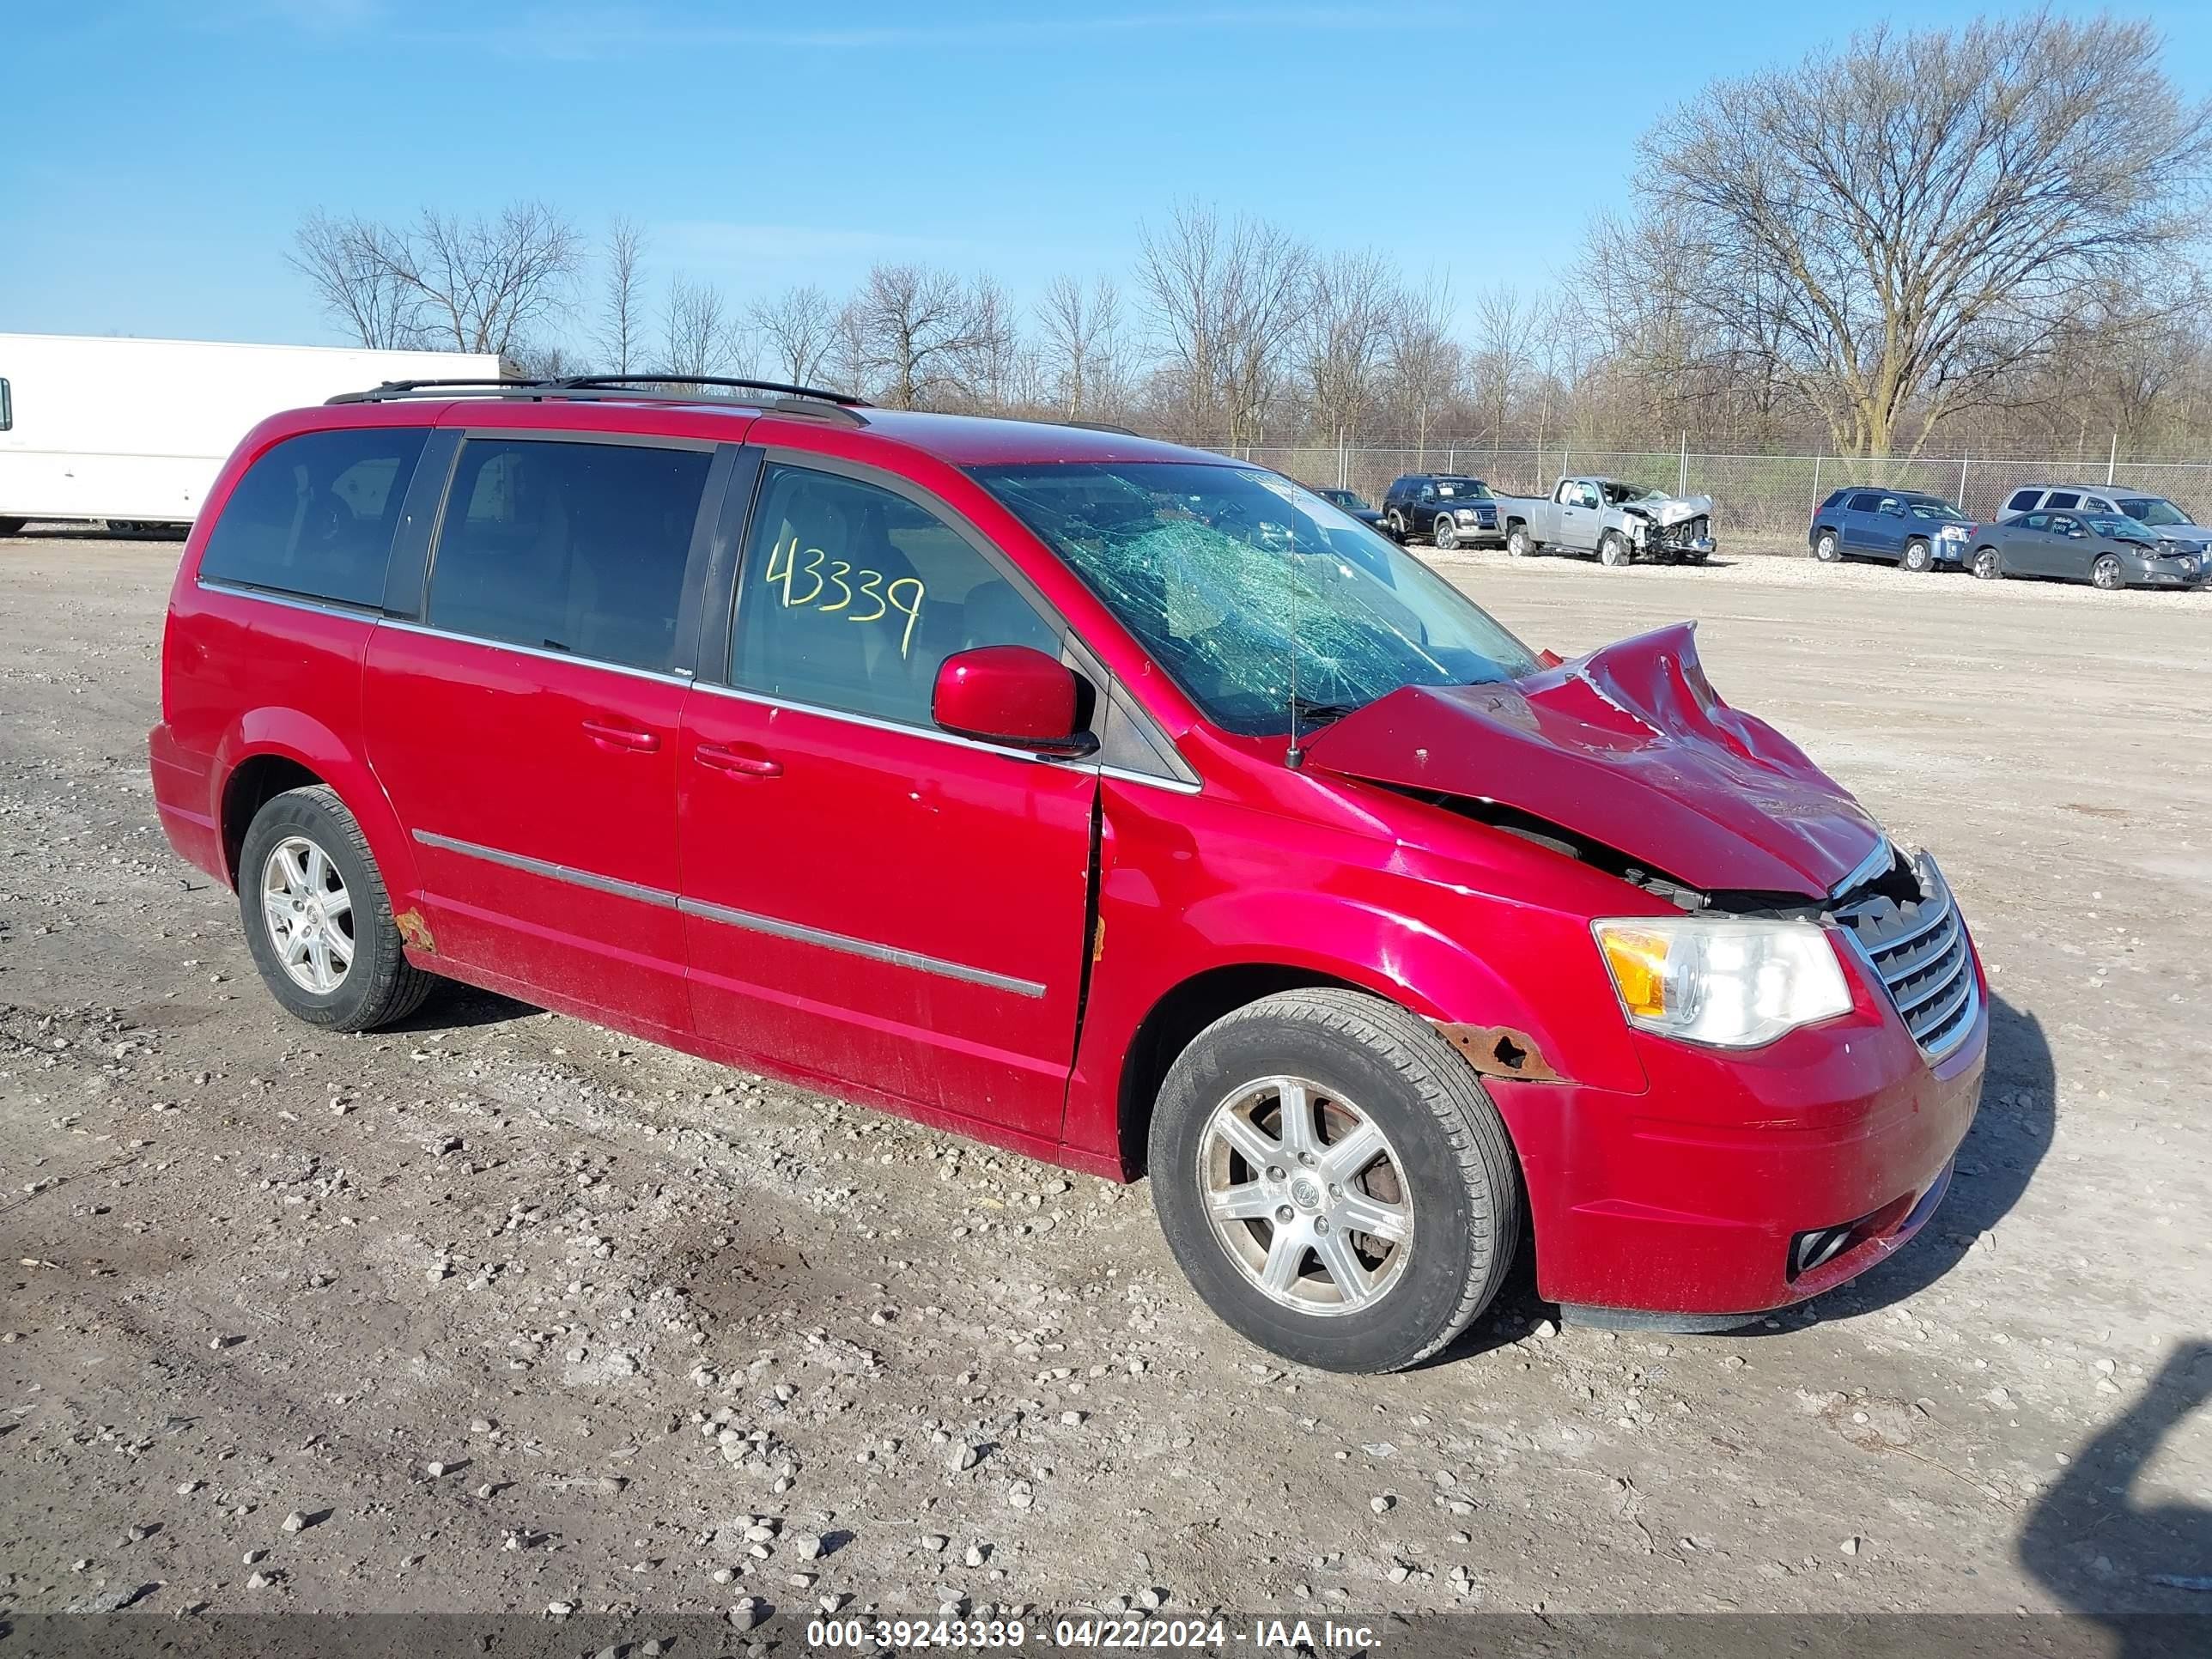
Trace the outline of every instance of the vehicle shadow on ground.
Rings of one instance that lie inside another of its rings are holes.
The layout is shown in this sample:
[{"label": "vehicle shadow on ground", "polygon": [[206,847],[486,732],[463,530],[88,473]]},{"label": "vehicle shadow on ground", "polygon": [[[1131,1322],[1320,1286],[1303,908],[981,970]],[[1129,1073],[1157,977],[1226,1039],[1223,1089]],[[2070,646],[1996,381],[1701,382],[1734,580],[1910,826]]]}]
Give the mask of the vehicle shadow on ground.
[{"label": "vehicle shadow on ground", "polygon": [[2199,1339],[2176,1346],[2133,1407],[2081,1448],[2036,1501],[2016,1540],[2019,1561],[2062,1604],[2107,1626],[2119,1659],[2166,1659],[2166,1656],[2212,1652],[2212,1623],[2203,1592],[2212,1589],[2212,1507],[2177,1501],[2140,1505],[2132,1500],[2133,1486],[2163,1441],[2212,1398],[2212,1340]]},{"label": "vehicle shadow on ground", "polygon": [[416,1012],[387,1028],[394,1032],[410,1033],[478,1028],[534,1018],[547,1012],[541,1007],[507,996],[453,981],[441,981]]},{"label": "vehicle shadow on ground", "polygon": [[2016,1206],[2053,1142],[2056,1113],[2056,1071],[2051,1047],[2038,1016],[1992,995],[1987,1066],[1978,1116],[1959,1151],[1951,1190],[1916,1239],[1861,1277],[1808,1306],[1813,1319],[1856,1315],[1881,1310],[1917,1294],[1949,1273]]}]

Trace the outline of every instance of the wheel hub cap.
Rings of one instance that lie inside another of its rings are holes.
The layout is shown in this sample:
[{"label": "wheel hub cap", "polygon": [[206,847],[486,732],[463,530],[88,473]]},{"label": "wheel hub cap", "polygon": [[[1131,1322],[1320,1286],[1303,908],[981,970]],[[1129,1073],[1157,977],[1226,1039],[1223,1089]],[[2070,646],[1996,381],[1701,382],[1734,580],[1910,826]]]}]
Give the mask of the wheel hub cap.
[{"label": "wheel hub cap", "polygon": [[350,895],[335,863],[319,846],[304,836],[291,836],[276,844],[264,861],[261,882],[262,911],[267,938],[285,974],[302,988],[317,994],[329,995],[344,981],[355,954]]},{"label": "wheel hub cap", "polygon": [[1364,1311],[1396,1287],[1410,1260],[1414,1215],[1397,1153],[1377,1124],[1357,1105],[1310,1079],[1273,1076],[1245,1085],[1215,1108],[1201,1136],[1197,1176],[1217,1239],[1241,1274],[1271,1300],[1310,1316],[1329,1316]]}]

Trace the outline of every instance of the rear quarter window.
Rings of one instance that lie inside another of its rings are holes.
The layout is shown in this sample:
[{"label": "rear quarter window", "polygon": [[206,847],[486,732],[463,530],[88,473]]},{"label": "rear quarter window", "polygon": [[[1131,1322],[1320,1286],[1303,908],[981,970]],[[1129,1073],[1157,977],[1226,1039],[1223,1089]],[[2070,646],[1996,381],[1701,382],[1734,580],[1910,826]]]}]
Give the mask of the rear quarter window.
[{"label": "rear quarter window", "polygon": [[282,441],[252,463],[225,502],[203,551],[200,578],[359,606],[380,605],[394,529],[428,434],[425,428],[381,427],[308,434]]},{"label": "rear quarter window", "polygon": [[2034,489],[2025,489],[2015,492],[2007,502],[2004,510],[2008,513],[2019,513],[2027,511],[2037,505],[2042,492]]}]

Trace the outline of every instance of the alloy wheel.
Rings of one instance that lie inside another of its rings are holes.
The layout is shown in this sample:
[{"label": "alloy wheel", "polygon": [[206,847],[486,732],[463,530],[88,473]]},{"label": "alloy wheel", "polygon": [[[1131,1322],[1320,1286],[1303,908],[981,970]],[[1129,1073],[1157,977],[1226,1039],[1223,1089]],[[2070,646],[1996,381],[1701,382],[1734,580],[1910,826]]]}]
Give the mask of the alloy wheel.
[{"label": "alloy wheel", "polygon": [[268,937],[287,975],[302,988],[319,996],[331,994],[343,982],[356,951],[351,897],[334,861],[313,841],[295,835],[276,843],[264,861],[261,878],[262,914]]},{"label": "alloy wheel", "polygon": [[1395,1288],[1411,1259],[1414,1222],[1409,1191],[1397,1154],[1376,1122],[1357,1105],[1308,1079],[1279,1076],[1256,1079],[1221,1102],[1208,1119],[1200,1139],[1198,1181],[1217,1238],[1237,1270],[1268,1299],[1304,1315],[1332,1316],[1365,1311]]},{"label": "alloy wheel", "polygon": [[2100,557],[2093,566],[2092,577],[2095,586],[2104,591],[2118,591],[2124,585],[2124,576],[2119,560],[2115,556],[2106,555]]},{"label": "alloy wheel", "polygon": [[1972,573],[1977,578],[1984,580],[1995,580],[2001,573],[2000,557],[1995,549],[1983,548],[1976,553],[1972,565]]},{"label": "alloy wheel", "polygon": [[1444,551],[1455,550],[1458,545],[1458,536],[1455,522],[1447,515],[1440,514],[1433,520],[1432,532],[1434,544],[1438,550]]}]

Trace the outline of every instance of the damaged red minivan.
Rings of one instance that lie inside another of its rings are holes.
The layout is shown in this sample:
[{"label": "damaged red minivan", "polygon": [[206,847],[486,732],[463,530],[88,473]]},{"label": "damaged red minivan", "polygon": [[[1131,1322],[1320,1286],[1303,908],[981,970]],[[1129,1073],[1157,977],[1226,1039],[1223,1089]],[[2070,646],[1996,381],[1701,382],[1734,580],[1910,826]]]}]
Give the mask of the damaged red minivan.
[{"label": "damaged red minivan", "polygon": [[1565,661],[1532,651],[1403,549],[1272,471],[1109,430],[881,410],[808,389],[726,382],[699,392],[571,380],[393,386],[264,422],[229,461],[191,535],[172,596],[150,766],[162,823],[182,855],[236,888],[249,946],[274,997],[313,1024],[357,1031],[400,1019],[445,975],[1117,1180],[1147,1173],[1167,1242],[1200,1295],[1244,1335],[1291,1359],[1350,1371],[1400,1368],[1441,1349],[1492,1299],[1526,1240],[1540,1293],[1582,1319],[1712,1328],[1820,1293],[1902,1245],[1938,1204],[1977,1102],[1987,1033],[1981,964],[1936,863],[1900,849],[1792,744],[1715,694],[1684,625]]}]

